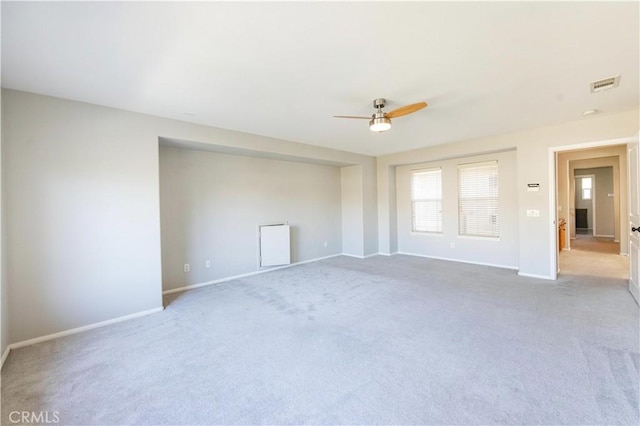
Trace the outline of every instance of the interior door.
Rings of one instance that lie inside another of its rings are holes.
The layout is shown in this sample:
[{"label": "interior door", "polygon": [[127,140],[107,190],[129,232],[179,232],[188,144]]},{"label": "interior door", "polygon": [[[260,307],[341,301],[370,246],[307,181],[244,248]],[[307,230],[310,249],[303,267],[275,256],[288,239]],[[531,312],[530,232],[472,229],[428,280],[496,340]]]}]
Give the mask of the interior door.
[{"label": "interior door", "polygon": [[640,150],[637,138],[635,142],[628,144],[629,197],[630,242],[629,244],[630,270],[629,289],[640,305],[640,280],[639,275],[640,253],[640,190],[639,186],[640,172]]}]

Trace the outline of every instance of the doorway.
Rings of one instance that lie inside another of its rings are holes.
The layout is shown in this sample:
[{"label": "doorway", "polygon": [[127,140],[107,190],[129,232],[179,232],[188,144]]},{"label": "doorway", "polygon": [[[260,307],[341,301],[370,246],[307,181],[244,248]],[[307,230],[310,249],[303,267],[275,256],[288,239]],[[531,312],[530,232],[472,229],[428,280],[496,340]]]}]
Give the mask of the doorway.
[{"label": "doorway", "polygon": [[628,204],[627,148],[625,144],[605,144],[601,146],[596,145],[588,148],[560,150],[555,152],[556,167],[555,192],[558,224],[562,220],[566,221],[566,238],[558,238],[564,242],[558,249],[556,260],[557,269],[560,276],[568,276],[583,275],[614,278],[625,280],[629,279],[628,244],[628,224],[623,220]]}]

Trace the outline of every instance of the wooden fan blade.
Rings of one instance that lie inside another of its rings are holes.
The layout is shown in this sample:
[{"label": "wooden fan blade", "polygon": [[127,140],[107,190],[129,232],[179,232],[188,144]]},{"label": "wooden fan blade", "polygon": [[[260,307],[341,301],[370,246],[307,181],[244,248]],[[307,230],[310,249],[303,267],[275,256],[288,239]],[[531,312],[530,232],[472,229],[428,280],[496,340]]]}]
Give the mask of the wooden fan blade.
[{"label": "wooden fan blade", "polygon": [[371,119],[371,117],[357,116],[349,116],[335,115],[334,118],[340,118],[357,119]]},{"label": "wooden fan blade", "polygon": [[421,102],[413,104],[404,106],[396,109],[390,112],[386,113],[387,118],[394,118],[410,114],[424,108],[428,105],[426,102]]}]

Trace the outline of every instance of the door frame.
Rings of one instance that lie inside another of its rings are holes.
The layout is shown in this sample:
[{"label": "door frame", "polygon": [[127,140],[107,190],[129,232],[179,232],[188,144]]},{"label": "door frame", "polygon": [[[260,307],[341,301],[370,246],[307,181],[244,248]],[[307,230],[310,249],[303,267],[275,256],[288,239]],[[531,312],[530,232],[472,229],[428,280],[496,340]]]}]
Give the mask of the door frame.
[{"label": "door frame", "polygon": [[[599,141],[557,146],[548,148],[549,191],[549,231],[550,251],[549,262],[552,281],[557,279],[559,263],[557,219],[557,154],[561,152],[595,148],[617,145],[625,145],[638,139],[635,135],[629,137]],[[629,174],[627,171],[627,184],[629,184]],[[628,211],[623,214],[628,215]]]},{"label": "door frame", "polygon": [[[640,305],[640,278],[638,275],[638,262],[640,262],[640,257],[638,245],[639,239],[634,235],[633,227],[629,231],[629,283],[628,287],[637,304]],[[636,181],[637,180],[640,166],[640,131],[636,137],[627,146],[627,151],[628,171],[630,182],[632,177],[631,168],[632,160],[634,163]],[[635,187],[636,191],[635,198],[631,196],[631,185],[629,185],[628,192],[629,201],[628,204],[628,213],[627,217],[631,228],[635,224],[640,227],[640,218],[638,210],[640,201],[637,197],[640,197],[640,190],[637,188],[640,183],[636,182]],[[633,159],[630,154],[632,147],[637,151]],[[635,201],[635,206],[632,206],[632,201]],[[634,262],[636,262],[634,275]],[[635,252],[633,247],[635,243]]]}]

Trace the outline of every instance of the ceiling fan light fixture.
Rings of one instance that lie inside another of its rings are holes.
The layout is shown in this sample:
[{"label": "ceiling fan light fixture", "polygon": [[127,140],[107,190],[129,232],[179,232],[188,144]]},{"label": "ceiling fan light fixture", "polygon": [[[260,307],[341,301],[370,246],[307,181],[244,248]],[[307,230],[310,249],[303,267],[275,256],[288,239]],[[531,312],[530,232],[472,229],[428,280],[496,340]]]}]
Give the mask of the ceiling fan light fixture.
[{"label": "ceiling fan light fixture", "polygon": [[370,128],[371,131],[378,132],[383,132],[389,130],[391,127],[391,121],[389,118],[385,117],[374,117],[374,118],[370,120],[369,124]]}]

